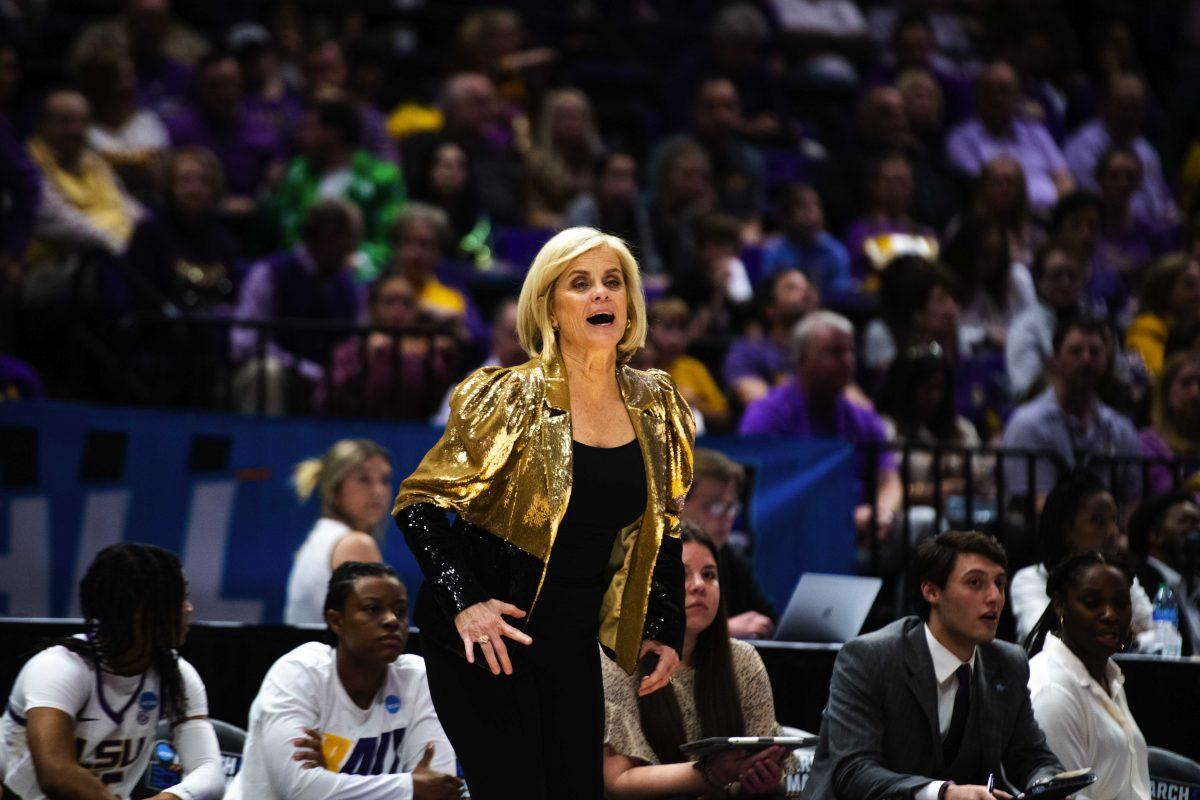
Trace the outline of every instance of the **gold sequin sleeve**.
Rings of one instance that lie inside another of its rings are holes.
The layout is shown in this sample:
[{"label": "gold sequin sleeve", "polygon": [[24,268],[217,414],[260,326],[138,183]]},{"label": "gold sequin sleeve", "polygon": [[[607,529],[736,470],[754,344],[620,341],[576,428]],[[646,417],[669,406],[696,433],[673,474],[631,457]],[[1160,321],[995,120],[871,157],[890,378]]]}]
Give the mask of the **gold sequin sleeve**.
[{"label": "gold sequin sleeve", "polygon": [[394,515],[408,505],[427,503],[465,516],[472,501],[493,485],[508,463],[515,444],[520,438],[534,402],[527,396],[526,384],[509,370],[498,367],[487,367],[472,373],[455,389],[450,402],[451,413],[444,433],[417,468],[401,485],[393,510]]}]

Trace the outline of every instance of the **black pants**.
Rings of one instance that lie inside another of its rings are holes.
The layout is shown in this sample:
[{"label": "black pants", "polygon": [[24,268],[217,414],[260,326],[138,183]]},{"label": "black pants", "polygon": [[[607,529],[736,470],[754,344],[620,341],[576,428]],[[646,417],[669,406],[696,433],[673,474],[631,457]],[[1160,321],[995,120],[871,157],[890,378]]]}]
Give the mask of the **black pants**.
[{"label": "black pants", "polygon": [[593,630],[590,635],[531,632],[536,642],[530,648],[504,640],[514,661],[514,674],[497,676],[434,644],[425,648],[428,679],[434,707],[461,763],[472,800],[499,800],[503,798],[527,798],[531,800],[600,800],[603,796],[602,751],[604,723],[603,690],[597,641]]}]

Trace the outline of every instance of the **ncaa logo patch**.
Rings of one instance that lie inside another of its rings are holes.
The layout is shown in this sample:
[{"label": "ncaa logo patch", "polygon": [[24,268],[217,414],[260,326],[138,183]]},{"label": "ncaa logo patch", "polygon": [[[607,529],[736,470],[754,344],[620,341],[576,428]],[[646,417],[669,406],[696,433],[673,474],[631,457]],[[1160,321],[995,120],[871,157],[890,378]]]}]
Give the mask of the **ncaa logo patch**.
[{"label": "ncaa logo patch", "polygon": [[157,707],[158,703],[158,696],[152,691],[147,691],[142,693],[139,699],[139,708],[144,711],[150,711]]},{"label": "ncaa logo patch", "polygon": [[160,762],[169,763],[173,761],[175,757],[175,752],[171,745],[163,740],[157,743],[155,750],[155,756]]},{"label": "ncaa logo patch", "polygon": [[388,694],[385,699],[385,706],[388,712],[392,714],[396,713],[399,711],[401,704],[399,697],[393,694]]}]

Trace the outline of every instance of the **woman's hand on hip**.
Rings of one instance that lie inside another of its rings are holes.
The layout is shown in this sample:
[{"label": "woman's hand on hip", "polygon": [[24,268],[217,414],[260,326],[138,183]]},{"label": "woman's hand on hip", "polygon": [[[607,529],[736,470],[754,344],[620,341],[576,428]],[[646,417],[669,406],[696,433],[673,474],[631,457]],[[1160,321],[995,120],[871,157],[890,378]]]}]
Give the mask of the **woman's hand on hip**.
[{"label": "woman's hand on hip", "polygon": [[509,616],[520,619],[526,616],[526,612],[508,603],[494,599],[468,606],[455,616],[454,623],[463,641],[467,662],[474,664],[474,646],[478,644],[493,674],[512,675],[512,665],[503,640],[504,636],[527,646],[533,642],[531,637],[507,623],[502,617]]},{"label": "woman's hand on hip", "polygon": [[654,653],[658,658],[657,663],[652,672],[644,677],[640,683],[638,693],[640,697],[650,694],[667,685],[680,666],[680,659],[678,653],[671,647],[654,640],[645,640],[642,644],[639,661],[649,653]]}]

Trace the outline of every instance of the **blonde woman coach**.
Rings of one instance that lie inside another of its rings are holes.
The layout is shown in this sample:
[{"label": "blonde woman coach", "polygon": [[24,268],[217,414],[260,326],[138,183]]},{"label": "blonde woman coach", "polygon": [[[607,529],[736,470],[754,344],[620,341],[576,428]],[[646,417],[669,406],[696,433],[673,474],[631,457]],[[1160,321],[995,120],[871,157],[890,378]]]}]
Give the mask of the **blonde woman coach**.
[{"label": "blonde woman coach", "polygon": [[[460,759],[473,799],[509,797],[517,786],[527,798],[602,798],[603,692],[596,640],[627,674],[643,667],[642,694],[663,688],[678,667],[684,628],[679,512],[691,480],[694,425],[690,411],[666,372],[634,370],[626,362],[645,341],[646,313],[637,264],[623,241],[590,228],[570,228],[554,236],[535,257],[519,297],[517,333],[531,359],[521,366],[481,368],[454,390],[446,433],[402,485],[393,512],[425,576],[413,617],[423,632],[433,704]],[[449,526],[445,510],[458,516]]]}]

